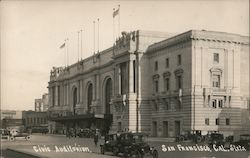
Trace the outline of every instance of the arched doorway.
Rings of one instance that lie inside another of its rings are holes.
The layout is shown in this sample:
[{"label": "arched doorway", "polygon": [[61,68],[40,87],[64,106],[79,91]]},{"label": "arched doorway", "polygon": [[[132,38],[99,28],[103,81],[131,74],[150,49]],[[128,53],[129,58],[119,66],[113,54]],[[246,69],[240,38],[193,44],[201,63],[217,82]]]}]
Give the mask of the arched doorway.
[{"label": "arched doorway", "polygon": [[77,98],[77,88],[74,88],[73,91],[73,114],[74,116],[76,111],[74,110],[76,110]]},{"label": "arched doorway", "polygon": [[110,78],[106,81],[105,90],[105,112],[106,114],[110,114],[110,103],[112,95],[112,81]]},{"label": "arched doorway", "polygon": [[93,85],[90,83],[87,90],[87,104],[88,112],[90,112],[91,108],[92,101],[93,97]]}]

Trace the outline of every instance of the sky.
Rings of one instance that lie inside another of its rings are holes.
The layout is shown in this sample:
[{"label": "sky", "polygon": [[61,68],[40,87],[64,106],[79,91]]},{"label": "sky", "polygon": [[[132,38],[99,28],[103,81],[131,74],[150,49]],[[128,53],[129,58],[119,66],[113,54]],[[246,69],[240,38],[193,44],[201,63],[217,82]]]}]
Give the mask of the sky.
[{"label": "sky", "polygon": [[[65,48],[61,49],[59,48],[63,43],[66,38],[69,38],[69,65],[78,61],[78,31],[83,29],[82,40],[82,55],[79,53],[79,58],[85,58],[93,55],[94,27],[93,22],[99,18],[99,51],[112,47],[113,35],[113,29],[118,36],[118,15],[114,20],[114,26],[112,16],[113,8],[117,9],[120,4],[120,31],[146,30],[166,32],[181,33],[192,29],[217,31],[234,33],[249,36],[249,0],[232,0],[214,1],[182,0],[174,1],[170,0],[160,1],[143,0],[137,1],[121,1],[117,0],[101,1],[73,0],[69,1],[63,0],[47,0],[43,1],[33,0],[24,0],[20,1],[14,0],[1,0],[0,4],[1,58],[1,109],[20,110],[34,110],[34,99],[41,98],[43,94],[48,92],[47,88],[49,79],[50,71],[53,66],[65,66],[66,62],[65,53]],[[97,46],[97,21],[95,27],[95,42]]]}]

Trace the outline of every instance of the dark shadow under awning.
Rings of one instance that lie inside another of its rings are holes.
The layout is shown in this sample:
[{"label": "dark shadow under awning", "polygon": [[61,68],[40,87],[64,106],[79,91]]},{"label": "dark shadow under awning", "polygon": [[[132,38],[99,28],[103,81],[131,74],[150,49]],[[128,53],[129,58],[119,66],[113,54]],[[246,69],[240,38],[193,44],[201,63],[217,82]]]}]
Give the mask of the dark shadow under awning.
[{"label": "dark shadow under awning", "polygon": [[52,117],[51,116],[50,121],[71,121],[75,120],[73,121],[80,120],[95,119],[110,119],[112,118],[112,114],[81,114],[83,115],[78,115],[66,116]]}]

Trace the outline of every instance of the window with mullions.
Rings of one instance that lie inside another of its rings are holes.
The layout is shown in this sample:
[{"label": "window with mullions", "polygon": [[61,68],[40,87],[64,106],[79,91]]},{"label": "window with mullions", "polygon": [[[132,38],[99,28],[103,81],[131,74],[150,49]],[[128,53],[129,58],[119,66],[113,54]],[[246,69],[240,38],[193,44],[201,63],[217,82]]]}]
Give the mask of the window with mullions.
[{"label": "window with mullions", "polygon": [[212,106],[213,108],[217,108],[217,100],[213,99],[215,100],[212,100]]},{"label": "window with mullions", "polygon": [[230,119],[228,118],[226,118],[226,125],[230,125]]},{"label": "window with mullions", "polygon": [[213,85],[212,86],[216,88],[220,88],[220,75],[213,75],[212,79],[212,83]]},{"label": "window with mullions", "polygon": [[218,125],[221,124],[219,122],[219,118],[216,118],[215,122],[217,126]]},{"label": "window with mullions", "polygon": [[221,99],[219,100],[218,101],[218,107],[221,108],[223,107],[223,100]]},{"label": "window with mullions", "polygon": [[209,125],[209,118],[205,118],[205,125]]},{"label": "window with mullions", "polygon": [[219,54],[218,53],[214,53],[213,55],[213,59],[214,63],[219,63]]}]

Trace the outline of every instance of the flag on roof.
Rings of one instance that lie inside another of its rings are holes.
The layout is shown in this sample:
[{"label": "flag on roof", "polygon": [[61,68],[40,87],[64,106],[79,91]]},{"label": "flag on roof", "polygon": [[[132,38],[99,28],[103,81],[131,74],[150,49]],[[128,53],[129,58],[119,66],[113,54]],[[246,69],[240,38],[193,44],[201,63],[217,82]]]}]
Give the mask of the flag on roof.
[{"label": "flag on roof", "polygon": [[115,9],[113,13],[113,18],[117,15],[119,14],[119,7],[116,11]]},{"label": "flag on roof", "polygon": [[61,49],[65,47],[65,43],[63,43],[60,47]]}]

